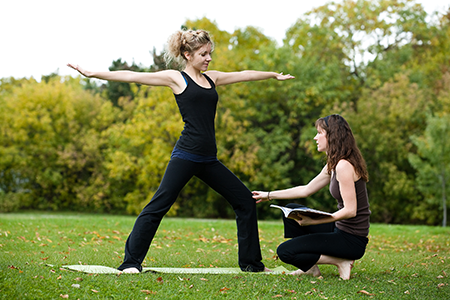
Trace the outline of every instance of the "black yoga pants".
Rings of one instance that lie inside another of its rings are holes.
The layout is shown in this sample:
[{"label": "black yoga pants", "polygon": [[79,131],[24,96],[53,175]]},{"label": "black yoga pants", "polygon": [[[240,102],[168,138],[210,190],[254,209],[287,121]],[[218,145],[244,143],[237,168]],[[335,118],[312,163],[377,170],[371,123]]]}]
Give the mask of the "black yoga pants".
[{"label": "black yoga pants", "polygon": [[[365,237],[354,235],[343,231],[336,228],[335,223],[331,223],[309,226],[301,226],[294,220],[283,217],[285,238],[292,238],[278,246],[277,253],[280,259],[284,262],[295,266],[305,272],[307,271],[317,263],[321,255],[325,255],[352,260],[359,259],[364,255],[368,239]],[[299,206],[298,204],[288,204],[287,207],[293,208]]]},{"label": "black yoga pants", "polygon": [[264,270],[260,247],[257,220],[256,204],[251,192],[234,174],[219,161],[204,163],[198,163],[174,157],[170,160],[160,185],[152,199],[139,215],[125,245],[125,255],[123,264],[117,269],[121,270],[132,267],[136,267],[142,272],[142,263],[148,251],[153,238],[163,217],[174,203],[182,189],[192,177],[196,176],[220,194],[230,203],[236,214],[238,248],[238,264],[243,271],[258,272]]}]

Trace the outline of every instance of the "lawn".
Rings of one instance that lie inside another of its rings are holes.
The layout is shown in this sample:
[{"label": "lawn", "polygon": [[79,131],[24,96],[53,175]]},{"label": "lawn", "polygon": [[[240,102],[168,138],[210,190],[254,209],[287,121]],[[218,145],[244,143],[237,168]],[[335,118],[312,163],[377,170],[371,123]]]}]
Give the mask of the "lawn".
[{"label": "lawn", "polygon": [[[56,213],[17,213],[13,214],[0,214],[0,299],[213,299],[217,298],[246,299],[450,299],[450,228],[422,226],[389,225],[373,224],[370,233],[370,241],[365,256],[355,263],[350,281],[340,280],[336,267],[321,265],[322,277],[257,274],[177,274],[145,273],[130,275],[87,274],[63,269],[64,265],[82,264],[118,267],[122,261],[124,244],[136,217],[107,215]],[[236,225],[234,220],[164,218],[144,263],[147,267],[175,267],[194,268],[237,267]],[[282,221],[259,221],[263,261],[268,268],[283,266],[291,271],[295,269],[276,259],[276,246],[284,241]]]}]

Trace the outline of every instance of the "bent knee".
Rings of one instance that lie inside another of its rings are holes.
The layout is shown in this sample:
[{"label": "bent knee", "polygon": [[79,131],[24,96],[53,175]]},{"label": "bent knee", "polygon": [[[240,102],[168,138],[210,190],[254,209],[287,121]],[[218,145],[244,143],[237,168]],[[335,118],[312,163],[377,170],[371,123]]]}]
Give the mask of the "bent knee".
[{"label": "bent knee", "polygon": [[280,245],[279,246],[277,249],[277,254],[280,260],[284,262],[288,262],[292,260],[293,254],[290,248],[284,243]]}]

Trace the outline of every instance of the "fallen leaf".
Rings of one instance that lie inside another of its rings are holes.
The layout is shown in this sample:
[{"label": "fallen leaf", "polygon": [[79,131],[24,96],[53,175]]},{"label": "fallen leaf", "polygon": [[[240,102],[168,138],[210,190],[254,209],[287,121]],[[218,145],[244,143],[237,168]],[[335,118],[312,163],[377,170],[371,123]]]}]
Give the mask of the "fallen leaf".
[{"label": "fallen leaf", "polygon": [[148,294],[146,295],[151,294],[156,294],[156,292],[148,290],[141,290],[141,292]]},{"label": "fallen leaf", "polygon": [[225,287],[222,288],[218,291],[223,292],[231,289],[229,289],[229,288]]},{"label": "fallen leaf", "polygon": [[68,294],[62,295],[64,294],[60,294],[60,297],[66,299],[70,298],[69,297],[69,295]]},{"label": "fallen leaf", "polygon": [[57,278],[57,280],[60,280],[62,277],[60,274]]},{"label": "fallen leaf", "polygon": [[156,280],[157,282],[162,283],[163,283],[163,281],[162,277],[158,277]]},{"label": "fallen leaf", "polygon": [[83,278],[79,277],[78,277],[73,280],[77,281],[83,281]]},{"label": "fallen leaf", "polygon": [[75,288],[80,288],[81,287],[80,284],[72,284],[71,286]]},{"label": "fallen leaf", "polygon": [[203,281],[208,281],[208,279],[202,278],[199,279]]},{"label": "fallen leaf", "polygon": [[278,294],[279,295],[272,296],[272,298],[283,297],[282,295]]},{"label": "fallen leaf", "polygon": [[191,289],[195,286],[193,284],[189,286],[189,289]]},{"label": "fallen leaf", "polygon": [[98,291],[93,289],[91,289],[92,292],[97,293],[98,293]]},{"label": "fallen leaf", "polygon": [[356,293],[359,293],[372,296],[376,294],[374,294],[370,293],[364,290],[361,290]]}]

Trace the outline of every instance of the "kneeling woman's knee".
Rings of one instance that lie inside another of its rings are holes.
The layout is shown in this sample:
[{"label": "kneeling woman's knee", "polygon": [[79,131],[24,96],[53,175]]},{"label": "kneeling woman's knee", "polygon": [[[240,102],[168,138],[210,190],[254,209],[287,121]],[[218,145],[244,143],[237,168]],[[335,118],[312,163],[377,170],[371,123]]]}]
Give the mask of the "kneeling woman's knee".
[{"label": "kneeling woman's knee", "polygon": [[277,249],[277,254],[280,260],[286,263],[289,263],[291,260],[293,256],[293,254],[291,251],[292,249],[285,243],[280,244]]}]

